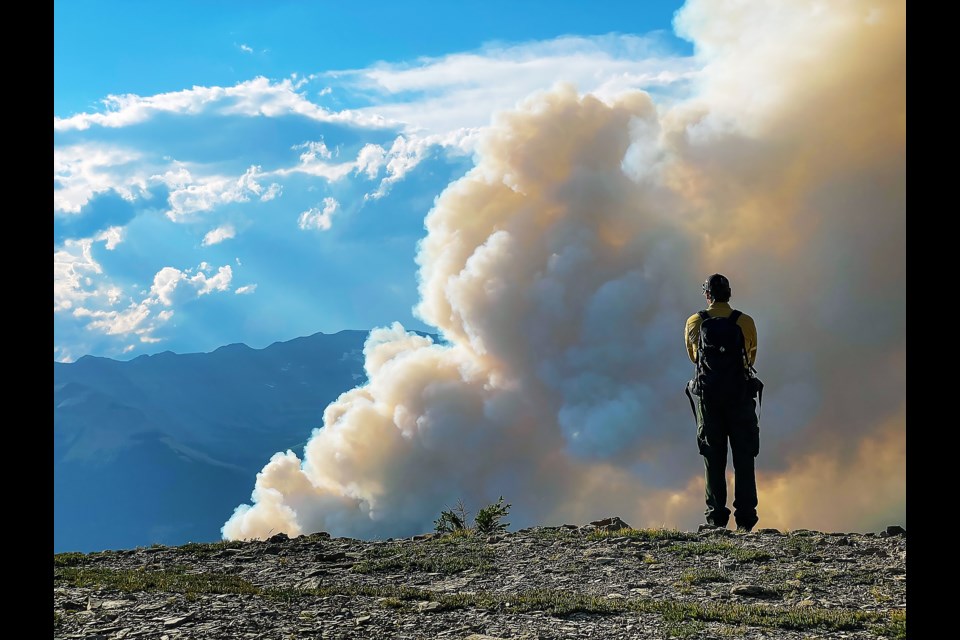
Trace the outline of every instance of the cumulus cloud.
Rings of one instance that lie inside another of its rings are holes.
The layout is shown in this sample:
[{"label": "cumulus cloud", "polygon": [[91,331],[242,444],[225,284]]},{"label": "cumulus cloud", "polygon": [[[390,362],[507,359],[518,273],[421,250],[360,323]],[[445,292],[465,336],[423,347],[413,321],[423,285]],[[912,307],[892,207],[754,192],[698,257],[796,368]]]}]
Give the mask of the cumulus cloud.
[{"label": "cumulus cloud", "polygon": [[94,240],[105,242],[105,248],[108,250],[114,250],[118,244],[122,242],[124,237],[124,229],[121,227],[113,226],[108,228],[94,237]]},{"label": "cumulus cloud", "polygon": [[165,306],[171,306],[173,303],[173,296],[180,282],[184,280],[186,276],[184,272],[173,267],[168,267],[163,268],[155,274],[153,282],[150,291],[151,297],[156,301]]},{"label": "cumulus cloud", "polygon": [[71,240],[66,241],[63,247],[54,251],[54,311],[67,311],[92,296],[97,295],[98,291],[92,287],[93,280],[92,276],[102,273],[102,267],[92,256],[93,239]]},{"label": "cumulus cloud", "polygon": [[133,150],[93,143],[54,147],[54,211],[75,214],[96,194],[111,190],[115,191],[127,200],[132,200],[145,192],[147,185],[143,167],[136,165],[142,154]]},{"label": "cumulus cloud", "polygon": [[225,265],[220,267],[213,276],[207,276],[204,272],[199,272],[190,278],[190,282],[195,286],[198,295],[202,296],[217,291],[226,291],[229,289],[233,275],[231,265]]},{"label": "cumulus cloud", "polygon": [[351,111],[331,112],[309,101],[299,90],[303,84],[291,78],[274,82],[262,76],[230,87],[200,87],[148,96],[139,96],[134,94],[112,95],[103,100],[105,108],[103,112],[83,113],[64,118],[55,116],[54,131],[86,130],[92,127],[119,128],[145,122],[160,114],[200,115],[207,114],[276,117],[283,115],[299,115],[316,121],[341,123],[370,128],[388,126],[382,117]]},{"label": "cumulus cloud", "polygon": [[322,209],[315,207],[301,213],[298,220],[298,225],[300,229],[307,230],[318,230],[325,231],[330,229],[332,225],[332,216],[339,210],[339,202],[335,199],[331,197],[326,197],[323,201]]},{"label": "cumulus cloud", "polygon": [[386,162],[386,150],[378,144],[366,144],[361,149],[357,157],[355,170],[365,174],[369,179],[374,179]]},{"label": "cumulus cloud", "polygon": [[235,294],[240,295],[246,295],[254,293],[256,291],[258,284],[250,284],[248,285],[244,285],[239,287],[235,290]]},{"label": "cumulus cloud", "polygon": [[202,246],[208,246],[216,244],[235,237],[236,233],[235,229],[233,225],[227,224],[218,227],[206,233],[202,241]]},{"label": "cumulus cloud", "polygon": [[191,271],[168,266],[161,268],[154,276],[148,292],[141,292],[142,298],[134,299],[105,277],[102,266],[92,257],[93,242],[103,241],[109,250],[120,232],[111,229],[96,238],[69,240],[54,253],[54,312],[70,315],[83,323],[86,329],[114,336],[136,335],[141,343],[154,343],[160,341],[153,333],[173,317],[175,304],[187,297],[184,286],[198,296],[229,290],[233,274],[230,265],[220,266],[212,276],[213,268],[204,261],[191,276]]},{"label": "cumulus cloud", "polygon": [[263,173],[259,165],[250,166],[240,177],[210,176],[195,179],[187,173],[179,171],[173,174],[169,179],[190,181],[174,187],[168,198],[170,208],[166,216],[175,221],[193,213],[210,210],[216,207],[232,203],[247,202],[254,198],[264,202],[274,199],[281,188],[275,182],[265,189],[260,182]]},{"label": "cumulus cloud", "polygon": [[867,528],[887,519],[904,522],[905,346],[905,20],[903,3],[854,1],[822,10],[810,1],[757,3],[741,10],[719,0],[690,0],[676,20],[695,43],[702,70],[689,99],[660,108],[647,92],[587,95],[565,85],[501,114],[476,143],[476,167],[444,190],[426,219],[427,234],[418,248],[420,317],[443,333],[445,345],[405,331],[400,325],[372,331],[363,350],[368,382],[330,403],[302,454],[278,452],[257,476],[251,505],[241,505],[224,525],[223,536],[233,539],[326,530],[341,536],[403,535],[428,530],[440,509],[462,497],[469,505],[486,504],[503,494],[515,505],[514,525],[574,521],[615,513],[637,525],[694,526],[702,509],[702,473],[691,416],[681,389],[692,369],[681,344],[682,323],[703,303],[695,288],[709,272],[725,272],[733,284],[734,302],[756,317],[760,338],[758,365],[767,383],[758,466],[761,522],[784,527]]},{"label": "cumulus cloud", "polygon": [[568,36],[549,41],[487,47],[475,52],[453,54],[437,58],[424,58],[413,64],[379,64],[370,68],[327,73],[353,88],[381,96],[377,104],[356,110],[360,113],[382,116],[387,122],[401,122],[407,124],[407,133],[419,132],[434,134],[486,126],[492,112],[511,108],[531,93],[561,81],[572,82],[583,90],[606,98],[631,89],[665,88],[694,78],[698,68],[690,58],[669,53],[654,37],[611,34],[591,37]]},{"label": "cumulus cloud", "polygon": [[246,44],[241,43],[239,46],[240,50],[246,53],[253,53],[253,48],[249,46]]}]

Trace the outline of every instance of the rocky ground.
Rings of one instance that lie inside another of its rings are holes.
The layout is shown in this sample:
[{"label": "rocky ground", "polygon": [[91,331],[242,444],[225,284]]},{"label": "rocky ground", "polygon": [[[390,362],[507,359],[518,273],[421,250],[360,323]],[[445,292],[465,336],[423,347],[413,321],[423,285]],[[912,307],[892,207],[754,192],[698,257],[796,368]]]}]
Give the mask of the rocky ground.
[{"label": "rocky ground", "polygon": [[627,528],[616,518],[581,526],[537,527],[492,535],[427,535],[381,541],[332,538],[324,532],[289,540],[283,533],[265,541],[209,543],[54,555],[54,638],[117,639],[232,639],[359,638],[396,639],[446,638],[458,640],[593,638],[608,640],[659,638],[858,638],[906,638],[906,536],[898,526],[879,533],[828,533],[763,529],[746,534],[715,528],[697,532]]}]

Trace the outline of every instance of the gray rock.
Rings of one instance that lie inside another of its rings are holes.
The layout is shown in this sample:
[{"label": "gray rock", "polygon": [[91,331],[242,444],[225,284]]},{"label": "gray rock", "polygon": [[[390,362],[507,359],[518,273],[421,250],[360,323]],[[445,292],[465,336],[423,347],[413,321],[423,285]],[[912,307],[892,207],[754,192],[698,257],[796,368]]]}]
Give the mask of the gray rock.
[{"label": "gray rock", "polygon": [[902,527],[898,525],[891,525],[886,527],[885,533],[889,536],[894,536],[899,535],[906,536],[906,530]]},{"label": "gray rock", "polygon": [[779,598],[780,596],[778,592],[772,589],[767,588],[760,585],[748,584],[739,584],[733,586],[729,592],[733,595],[737,595],[747,597],[770,599],[768,598]]},{"label": "gray rock", "polygon": [[600,530],[607,531],[617,531],[623,529],[631,529],[632,527],[617,516],[613,516],[595,521],[589,523]]},{"label": "gray rock", "polygon": [[[121,594],[104,582],[81,583],[74,569],[54,567],[55,638],[83,640],[103,636],[105,640],[158,638],[165,633],[172,640],[207,638],[238,640],[324,637],[330,640],[430,638],[460,640],[470,636],[510,640],[563,637],[638,640],[666,637],[663,618],[616,605],[604,613],[586,610],[557,618],[548,605],[521,613],[507,604],[526,594],[555,592],[584,597],[584,603],[627,602],[635,598],[674,601],[683,605],[715,603],[721,606],[770,602],[792,607],[828,606],[842,612],[874,611],[880,614],[906,608],[906,538],[879,538],[858,533],[832,536],[816,533],[807,542],[771,534],[714,538],[734,533],[702,533],[701,542],[668,539],[641,541],[592,538],[582,533],[596,525],[583,527],[532,527],[526,533],[498,532],[499,542],[486,543],[487,536],[422,543],[406,538],[392,542],[301,536],[288,542],[252,542],[240,547],[244,554],[203,554],[168,546],[157,552],[99,552],[86,561],[98,570],[151,573],[183,570],[187,575],[225,576],[264,591],[287,595],[276,598],[240,593],[149,591]],[[773,559],[739,563],[729,551],[699,556],[698,546],[720,541],[738,548],[768,552]],[[815,629],[783,629],[760,624],[749,637],[806,640]],[[676,584],[697,570],[726,572],[735,582],[699,584],[678,591]],[[403,565],[359,572],[347,570],[357,560],[397,559]],[[849,630],[848,637],[866,640],[874,635],[868,623]],[[447,610],[446,593],[462,597],[463,608]],[[880,548],[883,554],[853,555],[853,549]],[[787,554],[790,547],[814,548],[816,553]],[[881,588],[884,600],[879,604],[870,589]],[[312,586],[321,587],[315,594],[295,592]],[[278,555],[264,553],[267,547],[282,547]]]},{"label": "gray rock", "polygon": [[356,626],[361,626],[369,624],[372,620],[372,616],[367,615],[357,617],[354,621]]},{"label": "gray rock", "polygon": [[187,614],[182,616],[168,618],[163,620],[163,626],[166,628],[171,628],[176,627],[184,623],[193,619],[195,614],[191,612]]},{"label": "gray rock", "polygon": [[267,539],[267,543],[281,543],[286,542],[290,540],[289,536],[285,533],[281,532],[276,534],[275,534]]}]

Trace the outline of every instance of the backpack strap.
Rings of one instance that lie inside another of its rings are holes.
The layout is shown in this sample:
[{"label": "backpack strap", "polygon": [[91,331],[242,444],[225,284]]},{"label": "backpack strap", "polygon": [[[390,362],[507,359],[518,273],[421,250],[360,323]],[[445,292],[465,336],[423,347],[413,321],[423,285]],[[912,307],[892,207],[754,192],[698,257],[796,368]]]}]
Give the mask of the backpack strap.
[{"label": "backpack strap", "polygon": [[730,320],[735,323],[737,322],[739,318],[742,314],[742,312],[738,310],[733,310],[729,317]]},{"label": "backpack strap", "polygon": [[700,315],[701,320],[706,320],[710,318],[709,314],[707,310],[702,310],[698,311],[698,313],[699,317]]}]

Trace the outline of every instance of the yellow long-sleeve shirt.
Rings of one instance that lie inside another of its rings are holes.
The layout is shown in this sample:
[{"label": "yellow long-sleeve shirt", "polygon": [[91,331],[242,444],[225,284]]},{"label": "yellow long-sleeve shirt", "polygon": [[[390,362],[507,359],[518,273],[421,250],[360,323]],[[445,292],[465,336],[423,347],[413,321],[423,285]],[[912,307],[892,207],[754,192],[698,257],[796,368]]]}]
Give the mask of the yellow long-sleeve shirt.
[{"label": "yellow long-sleeve shirt", "polygon": [[[741,312],[737,324],[743,332],[748,364],[753,366],[756,360],[757,352],[757,331],[755,323],[751,316]],[[685,326],[685,342],[688,356],[692,362],[696,362],[700,325],[702,321],[701,316],[697,313],[689,317]],[[728,302],[712,302],[706,309],[711,318],[719,316],[726,317],[730,316],[733,310]]]}]

